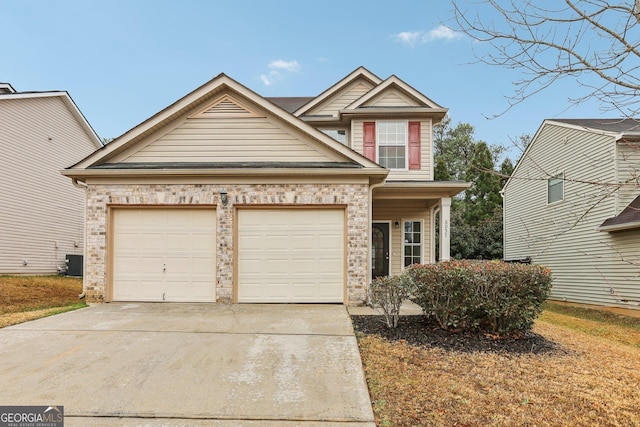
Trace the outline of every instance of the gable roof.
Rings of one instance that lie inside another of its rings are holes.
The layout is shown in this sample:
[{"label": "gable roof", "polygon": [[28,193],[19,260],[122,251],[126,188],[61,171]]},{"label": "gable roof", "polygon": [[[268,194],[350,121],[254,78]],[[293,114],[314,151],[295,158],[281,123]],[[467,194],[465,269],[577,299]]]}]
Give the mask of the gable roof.
[{"label": "gable roof", "polygon": [[[63,174],[72,177],[95,175],[115,169],[132,170],[130,165],[126,167],[104,167],[105,163],[128,150],[134,149],[137,144],[146,139],[158,137],[166,133],[165,129],[181,117],[198,115],[210,108],[212,102],[217,105],[216,99],[224,98],[225,94],[232,94],[244,100],[244,102],[267,112],[282,124],[290,127],[303,134],[324,150],[329,149],[347,162],[353,162],[364,174],[375,175],[385,175],[389,172],[377,164],[304,122],[224,74],[220,74],[211,80],[125,133],[108,144],[63,172]],[[160,165],[165,167],[158,167],[158,163],[142,164],[138,162],[139,169],[156,170],[160,173],[170,174],[172,170],[182,169],[181,174],[199,174],[204,169],[220,169],[221,173],[238,174],[230,171],[232,165],[227,164],[223,169],[216,164],[200,165],[191,164],[185,165]],[[234,168],[238,169],[249,166],[239,162]],[[325,164],[316,169],[325,170],[331,166]],[[309,169],[314,165],[307,165]]]},{"label": "gable roof", "polygon": [[365,79],[375,86],[382,82],[382,81],[379,77],[372,73],[364,67],[360,66],[355,70],[345,77],[299,108],[292,113],[296,116],[300,116],[322,103],[358,79]]},{"label": "gable roof", "polygon": [[545,119],[536,132],[525,150],[516,164],[512,173],[501,190],[503,194],[517,172],[522,161],[528,154],[534,144],[545,127],[551,125],[582,131],[591,132],[607,135],[612,137],[612,141],[616,141],[624,138],[640,138],[640,120],[629,118],[613,118],[609,119],[601,118],[596,119]]},{"label": "gable roof", "polygon": [[622,211],[616,216],[605,220],[598,228],[599,231],[616,231],[636,228],[640,228],[640,195],[635,199]]},{"label": "gable roof", "polygon": [[[69,94],[65,91],[20,92],[12,92],[0,93],[0,102],[21,99],[48,98],[59,97],[63,102],[92,142],[97,148],[101,148],[104,144],[75,103]],[[7,87],[13,90],[10,84],[6,83]]]},{"label": "gable roof", "polygon": [[603,118],[597,119],[549,119],[548,122],[553,122],[570,125],[581,128],[588,131],[600,131],[617,134],[640,133],[640,121],[632,118],[611,118],[607,119]]},{"label": "gable roof", "polygon": [[352,110],[366,105],[366,103],[372,100],[391,88],[396,88],[410,97],[419,103],[434,109],[442,109],[442,107],[394,75],[392,75],[374,88],[345,108],[345,110]]}]

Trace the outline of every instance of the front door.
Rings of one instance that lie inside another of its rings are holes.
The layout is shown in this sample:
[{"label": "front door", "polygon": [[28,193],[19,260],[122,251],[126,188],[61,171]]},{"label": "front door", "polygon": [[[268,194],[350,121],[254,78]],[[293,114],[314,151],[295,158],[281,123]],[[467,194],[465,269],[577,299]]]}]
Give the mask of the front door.
[{"label": "front door", "polygon": [[372,278],[389,275],[389,223],[372,223]]}]

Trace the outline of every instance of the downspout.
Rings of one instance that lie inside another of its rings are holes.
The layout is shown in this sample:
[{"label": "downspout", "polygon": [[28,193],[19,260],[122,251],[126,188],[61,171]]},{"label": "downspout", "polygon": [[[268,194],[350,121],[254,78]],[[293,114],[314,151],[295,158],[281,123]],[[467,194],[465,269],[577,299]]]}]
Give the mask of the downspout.
[{"label": "downspout", "polygon": [[80,188],[84,190],[85,198],[83,213],[84,230],[83,235],[83,269],[82,292],[78,296],[79,299],[82,299],[86,297],[86,271],[85,267],[86,263],[87,239],[87,223],[86,219],[87,207],[88,196],[87,191],[88,186],[84,183],[79,181],[76,179],[72,179],[72,183],[75,187]]}]

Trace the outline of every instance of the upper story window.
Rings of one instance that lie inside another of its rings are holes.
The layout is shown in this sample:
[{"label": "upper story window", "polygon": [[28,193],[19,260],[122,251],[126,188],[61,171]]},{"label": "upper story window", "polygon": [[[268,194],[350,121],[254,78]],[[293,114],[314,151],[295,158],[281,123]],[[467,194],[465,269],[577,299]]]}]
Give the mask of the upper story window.
[{"label": "upper story window", "polygon": [[564,199],[564,173],[560,173],[560,174],[553,176],[548,179],[548,204],[560,201]]},{"label": "upper story window", "polygon": [[322,132],[323,132],[337,141],[345,145],[348,145],[346,130],[342,129],[323,129]]},{"label": "upper story window", "polygon": [[377,121],[377,128],[378,154],[378,163],[385,168],[394,169],[407,169],[407,122],[401,121]]},{"label": "upper story window", "polygon": [[363,148],[362,155],[388,169],[405,170],[421,170],[422,166],[421,131],[421,123],[417,121],[379,121],[375,122],[363,122]]}]

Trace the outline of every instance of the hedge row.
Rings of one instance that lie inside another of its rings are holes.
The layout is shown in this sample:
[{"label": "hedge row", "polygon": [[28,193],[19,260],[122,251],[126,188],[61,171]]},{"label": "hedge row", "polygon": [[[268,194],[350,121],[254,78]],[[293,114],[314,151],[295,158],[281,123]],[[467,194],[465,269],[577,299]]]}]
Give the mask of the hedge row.
[{"label": "hedge row", "polygon": [[479,331],[499,335],[505,335],[528,330],[532,327],[535,319],[542,312],[542,305],[549,295],[551,287],[551,274],[549,269],[536,265],[514,264],[495,261],[474,261],[462,260],[410,266],[400,275],[389,278],[378,278],[372,283],[370,298],[372,305],[383,308],[389,327],[396,327],[401,302],[408,297],[422,308],[426,316],[435,319],[442,328],[451,331]]}]

